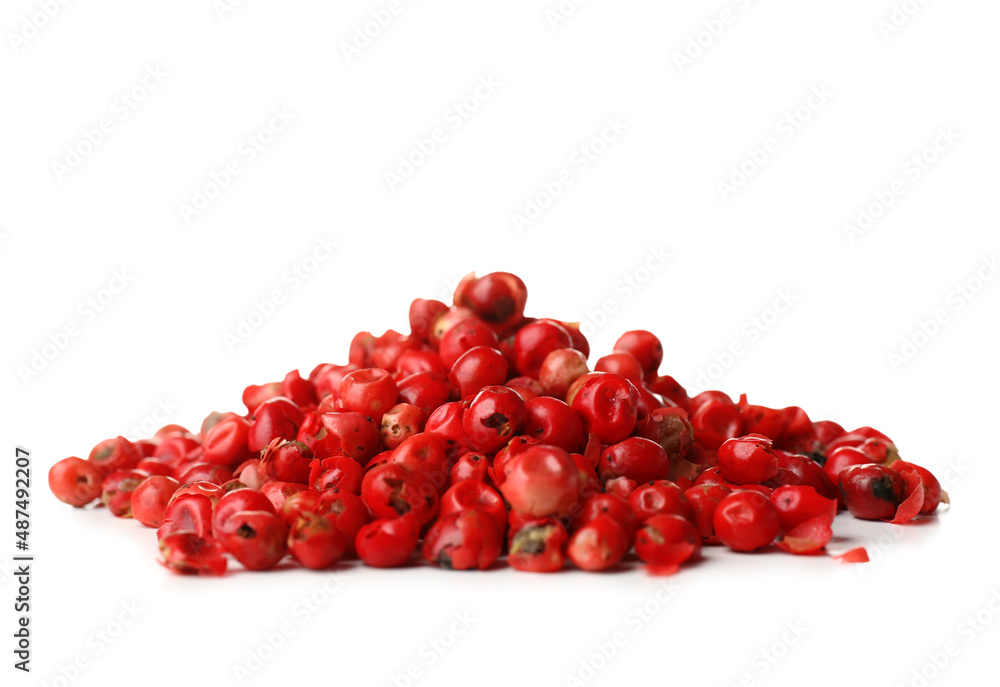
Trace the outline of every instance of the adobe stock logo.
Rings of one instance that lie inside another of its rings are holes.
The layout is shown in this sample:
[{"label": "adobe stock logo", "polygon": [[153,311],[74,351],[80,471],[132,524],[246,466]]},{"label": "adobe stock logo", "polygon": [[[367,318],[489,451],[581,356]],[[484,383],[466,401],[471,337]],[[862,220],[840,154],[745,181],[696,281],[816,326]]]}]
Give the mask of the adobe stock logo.
[{"label": "adobe stock logo", "polygon": [[112,269],[110,278],[102,288],[82,299],[77,305],[74,311],[76,316],[67,321],[57,330],[48,333],[45,342],[31,351],[27,363],[17,365],[16,370],[25,386],[35,379],[55,361],[71,344],[78,337],[103,313],[107,310],[133,280],[135,277],[124,268]]},{"label": "adobe stock logo", "polygon": [[899,347],[888,352],[887,359],[893,372],[898,372],[933,341],[953,319],[956,314],[964,310],[1000,272],[1000,259],[995,255],[981,258],[980,263],[973,272],[953,286],[944,296],[944,303],[925,318],[920,318],[901,339]]},{"label": "adobe stock logo", "polygon": [[63,6],[67,5],[70,0],[38,0],[37,4],[40,9],[28,15],[23,16],[18,31],[9,31],[7,37],[12,49],[15,54],[19,53],[21,48],[29,44],[60,12]]}]

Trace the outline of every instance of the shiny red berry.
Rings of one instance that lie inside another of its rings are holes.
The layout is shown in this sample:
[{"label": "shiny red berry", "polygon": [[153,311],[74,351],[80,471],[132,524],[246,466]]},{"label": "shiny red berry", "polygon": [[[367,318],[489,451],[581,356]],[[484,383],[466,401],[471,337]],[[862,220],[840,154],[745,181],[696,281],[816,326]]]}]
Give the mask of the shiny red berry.
[{"label": "shiny red berry", "polygon": [[169,535],[159,540],[159,546],[162,564],[175,572],[183,574],[198,574],[223,575],[227,567],[224,548],[213,539],[200,537],[190,532],[181,532]]},{"label": "shiny red berry", "polygon": [[585,438],[582,421],[578,413],[563,401],[549,396],[540,396],[525,402],[526,416],[524,433],[544,443],[558,446],[569,452],[577,452],[583,448]]},{"label": "shiny red berry", "polygon": [[615,374],[605,373],[591,377],[584,382],[575,395],[571,403],[572,408],[579,413],[583,422],[585,432],[596,434],[603,444],[615,444],[627,438],[636,426],[637,416],[638,393],[635,387],[627,380]]},{"label": "shiny red berry", "polygon": [[369,566],[381,568],[392,568],[401,566],[410,561],[418,544],[420,525],[413,515],[406,515],[400,518],[378,519],[360,528],[354,540],[354,547],[362,561]]},{"label": "shiny red berry", "polygon": [[445,568],[457,570],[486,569],[496,560],[500,553],[502,545],[502,537],[501,532],[493,517],[481,508],[470,508],[445,515],[436,521],[426,535],[422,547],[422,555],[424,559]]},{"label": "shiny red berry", "polygon": [[526,325],[517,332],[514,342],[514,357],[517,371],[522,375],[538,379],[541,366],[546,357],[554,350],[568,348],[573,348],[571,336],[565,328],[551,321],[538,321]]},{"label": "shiny red berry", "polygon": [[102,491],[102,474],[93,463],[77,457],[69,457],[59,461],[50,468],[48,475],[49,490],[61,501],[75,507],[82,507],[101,497]]},{"label": "shiny red berry", "polygon": [[287,547],[290,554],[304,567],[317,570],[327,568],[339,562],[344,554],[347,542],[346,536],[334,526],[329,518],[313,513],[303,513],[291,524],[288,535]]},{"label": "shiny red berry", "polygon": [[252,570],[266,570],[275,567],[287,553],[287,527],[276,514],[265,511],[242,511],[230,517],[231,526],[220,537],[220,541],[226,549],[230,553],[246,568]]},{"label": "shiny red berry", "polygon": [[822,497],[812,486],[783,486],[776,489],[771,496],[771,501],[777,509],[782,532],[789,532],[802,523],[817,517],[826,517],[832,522],[837,512],[837,500]]},{"label": "shiny red berry", "polygon": [[389,373],[383,369],[365,368],[348,373],[340,382],[338,389],[338,403],[343,409],[356,412],[379,423],[383,414],[395,405],[398,392],[396,384]]},{"label": "shiny red berry", "polygon": [[655,375],[663,359],[663,350],[661,342],[654,334],[645,330],[632,330],[624,333],[614,344],[613,350],[629,352],[640,363],[644,376]]},{"label": "shiny red berry", "polygon": [[462,425],[471,449],[492,454],[508,443],[512,438],[523,430],[526,417],[525,403],[517,393],[504,386],[489,386],[479,391],[463,414]]},{"label": "shiny red berry", "polygon": [[101,484],[102,493],[101,498],[102,502],[114,516],[124,518],[131,518],[131,496],[136,487],[148,477],[146,473],[136,470],[123,470],[115,472],[104,478]]},{"label": "shiny red berry", "polygon": [[503,464],[504,479],[499,486],[505,498],[512,508],[534,517],[541,517],[568,512],[571,506],[577,502],[581,486],[579,470],[569,454],[559,447],[539,444],[528,447]]},{"label": "shiny red berry", "polygon": [[586,571],[600,571],[613,567],[621,561],[629,547],[625,531],[615,519],[607,515],[602,515],[581,526],[572,536],[568,544],[567,551],[568,556],[575,566]]},{"label": "shiny red berry", "polygon": [[928,470],[918,465],[900,460],[896,460],[889,466],[893,469],[901,473],[901,474],[909,471],[915,471],[920,477],[922,481],[924,490],[924,497],[922,506],[920,512],[926,514],[934,512],[941,502],[943,493],[941,485],[937,478]]},{"label": "shiny red berry", "polygon": [[770,545],[778,534],[780,529],[780,522],[777,510],[768,498],[758,492],[750,491],[741,491],[729,495],[722,499],[715,511],[713,518],[715,532],[721,542],[734,551],[748,552]]},{"label": "shiny red berry", "polygon": [[617,477],[626,477],[638,483],[668,478],[670,468],[670,463],[666,452],[659,443],[640,437],[629,437],[604,449],[601,456],[598,468],[601,479],[605,481]]},{"label": "shiny red berry", "polygon": [[559,571],[563,568],[567,559],[566,551],[569,539],[566,529],[555,518],[531,519],[509,534],[507,562],[515,569],[521,571],[546,573]]},{"label": "shiny red berry", "polygon": [[741,437],[729,439],[722,444],[718,451],[718,466],[722,475],[726,480],[735,484],[753,484],[765,482],[776,476],[778,471],[778,459],[772,447],[772,441],[761,435],[749,435]]},{"label": "shiny red berry", "polygon": [[155,475],[146,479],[135,488],[131,495],[131,511],[134,519],[149,527],[161,527],[163,520],[163,513],[174,493],[179,489],[180,485],[178,481],[168,476]]},{"label": "shiny red berry", "polygon": [[688,520],[680,516],[672,514],[658,514],[646,520],[637,532],[635,547],[637,554],[642,561],[651,566],[677,566],[697,556],[700,552],[702,543],[699,534]]},{"label": "shiny red berry", "polygon": [[838,482],[846,507],[856,518],[874,520],[882,519],[889,520],[895,516],[897,508],[903,500],[905,488],[900,472],[874,464],[863,464],[848,467],[841,471]]},{"label": "shiny red berry", "polygon": [[639,484],[629,496],[629,503],[639,521],[643,522],[657,515],[664,514],[677,515],[689,520],[692,516],[692,510],[684,491],[676,483],[662,479]]}]

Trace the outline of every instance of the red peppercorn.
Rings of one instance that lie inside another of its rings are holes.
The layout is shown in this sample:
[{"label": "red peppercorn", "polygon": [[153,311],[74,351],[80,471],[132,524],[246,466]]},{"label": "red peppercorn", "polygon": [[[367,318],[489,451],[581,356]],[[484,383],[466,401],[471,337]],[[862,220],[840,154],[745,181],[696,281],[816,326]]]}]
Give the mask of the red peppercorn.
[{"label": "red peppercorn", "polygon": [[167,476],[154,475],[141,482],[133,491],[131,497],[131,511],[134,519],[149,527],[161,527],[163,520],[163,513],[172,496],[180,486],[179,481]]},{"label": "red peppercorn", "polygon": [[878,463],[892,463],[898,459],[898,452],[894,444],[878,437],[870,437],[857,446],[857,450],[869,457],[869,462]]},{"label": "red peppercorn", "polygon": [[835,499],[824,498],[812,486],[781,486],[771,494],[771,501],[777,509],[782,532],[789,532],[802,523],[817,517],[826,517],[832,522],[837,512],[837,503]]},{"label": "red peppercorn", "polygon": [[851,514],[858,518],[871,520],[884,519],[888,520],[893,518],[904,496],[904,485],[901,475],[897,471],[874,464],[863,464],[848,467],[841,471],[838,482],[846,507]]},{"label": "red peppercorn", "polygon": [[867,455],[856,448],[851,446],[842,446],[827,454],[827,458],[824,468],[827,475],[834,481],[838,480],[841,472],[848,467],[855,465],[861,465],[873,462]]},{"label": "red peppercorn", "polygon": [[820,496],[836,500],[839,492],[836,486],[822,467],[812,459],[802,455],[793,454],[775,449],[779,464],[779,471],[774,480],[778,486],[785,485],[801,485],[813,487]]},{"label": "red peppercorn", "polygon": [[461,402],[451,402],[440,405],[430,416],[425,425],[425,433],[439,438],[443,443],[448,458],[454,458],[470,450],[469,442],[463,424],[465,405]]},{"label": "red peppercorn", "polygon": [[435,522],[425,536],[421,554],[425,560],[453,570],[486,569],[496,560],[500,553],[502,545],[502,536],[500,530],[493,517],[481,508],[469,508],[443,516]]},{"label": "red peppercorn", "polygon": [[264,483],[261,487],[261,493],[265,495],[270,501],[275,511],[281,513],[287,499],[295,494],[308,489],[307,485],[303,483],[293,483],[274,480],[271,480]]},{"label": "red peppercorn", "polygon": [[686,519],[692,519],[692,510],[684,491],[676,484],[670,481],[662,479],[639,484],[629,496],[629,503],[639,521],[643,522],[657,515],[664,514],[677,515]]},{"label": "red peppercorn", "polygon": [[140,462],[145,459],[152,457],[158,443],[150,439],[141,439],[133,443],[140,455]]},{"label": "red peppercorn", "polygon": [[171,501],[164,510],[162,518],[163,522],[157,532],[158,539],[177,532],[191,532],[203,538],[210,538],[213,534],[213,503],[208,497],[200,494],[189,494],[179,499]]},{"label": "red peppercorn", "polygon": [[486,481],[490,464],[489,458],[484,454],[480,452],[468,452],[461,455],[451,468],[450,473],[450,484],[452,485],[465,480],[471,480],[484,482]]},{"label": "red peppercorn", "polygon": [[444,333],[439,342],[438,352],[442,362],[448,369],[452,369],[456,363],[465,353],[473,348],[482,347],[495,350],[499,344],[496,334],[485,322],[476,318],[469,318],[456,323]]},{"label": "red peppercorn", "polygon": [[575,381],[589,372],[586,358],[583,353],[572,348],[562,348],[551,351],[543,360],[538,370],[538,380],[545,393],[551,396],[559,398],[565,398],[570,388]]},{"label": "red peppercorn", "polygon": [[589,496],[582,501],[575,524],[577,528],[588,523],[601,516],[608,516],[615,520],[622,528],[625,535],[626,544],[630,547],[634,539],[639,519],[629,500],[614,493],[597,493]]},{"label": "red peppercorn", "polygon": [[343,409],[356,412],[379,423],[383,414],[395,405],[398,392],[396,384],[388,372],[382,369],[366,368],[350,372],[342,379],[338,387],[338,403]]},{"label": "red peppercorn", "polygon": [[515,368],[522,375],[538,379],[541,366],[548,354],[558,349],[573,348],[571,336],[563,326],[551,321],[538,321],[526,325],[517,332],[514,343]]},{"label": "red peppercorn", "polygon": [[281,509],[276,513],[285,523],[289,525],[300,517],[303,513],[315,512],[319,503],[321,493],[313,489],[304,489],[288,496],[282,504]]},{"label": "red peppercorn", "polygon": [[691,411],[691,423],[694,430],[696,440],[710,450],[717,450],[726,440],[738,436],[741,427],[742,421],[739,409],[726,395],[720,394],[724,399],[717,396],[705,397],[714,392],[704,392],[692,400]]},{"label": "red peppercorn", "polygon": [[408,438],[421,432],[428,416],[421,409],[414,405],[406,403],[401,403],[392,407],[382,416],[380,433],[383,448],[394,449]]},{"label": "red peppercorn", "polygon": [[309,480],[311,462],[314,458],[312,451],[303,443],[276,438],[266,447],[261,456],[259,471],[265,478],[280,481],[306,484]]},{"label": "red peppercorn", "polygon": [[768,498],[761,494],[753,491],[740,491],[727,496],[720,501],[713,517],[713,523],[716,534],[722,543],[734,551],[748,552],[770,545],[778,534],[780,529],[780,522],[777,510]]},{"label": "red peppercorn", "polygon": [[439,300],[417,298],[413,300],[409,308],[408,318],[412,336],[426,341],[429,337],[433,326],[438,317],[448,311],[448,306]]},{"label": "red peppercorn", "polygon": [[248,412],[252,414],[262,403],[272,398],[281,396],[282,382],[274,382],[263,385],[250,385],[246,387],[242,393],[242,400]]},{"label": "red peppercorn", "polygon": [[401,354],[396,363],[396,369],[393,375],[393,380],[400,380],[421,372],[434,372],[440,374],[447,374],[449,369],[441,360],[440,356],[435,351],[419,349],[408,349]]},{"label": "red peppercorn", "polygon": [[[320,459],[343,453],[339,438],[328,432],[324,425],[321,413],[307,413],[295,440],[307,446],[313,453],[314,457]],[[245,465],[241,465],[236,472],[238,476]],[[321,412],[331,412],[328,408]],[[256,457],[259,462],[259,451]]]},{"label": "red peppercorn", "polygon": [[594,367],[594,371],[606,372],[616,374],[632,382],[638,387],[643,382],[644,376],[643,367],[637,358],[628,351],[616,350],[598,359]]},{"label": "red peppercorn", "polygon": [[228,468],[221,465],[203,462],[199,462],[179,465],[173,473],[181,484],[196,481],[204,481],[219,485],[229,481],[234,478],[234,473]]},{"label": "red peppercorn", "polygon": [[507,380],[508,364],[504,356],[497,348],[483,345],[467,349],[455,362],[451,368],[449,378],[453,386],[458,389],[459,397],[464,399],[476,394],[484,387],[502,385]]},{"label": "red peppercorn", "polygon": [[392,452],[390,462],[404,467],[419,476],[420,480],[431,485],[440,495],[448,488],[450,480],[450,466],[444,443],[437,435],[426,432],[412,436]]},{"label": "red peppercorn", "polygon": [[378,426],[368,417],[354,411],[334,411],[323,413],[321,418],[326,431],[339,442],[342,453],[363,463],[376,454],[381,450],[381,437]]},{"label": "red peppercorn", "polygon": [[428,371],[414,374],[404,379],[397,381],[398,395],[398,400],[419,407],[425,414],[430,415],[438,406],[449,401],[452,393],[451,385],[446,374]]},{"label": "red peppercorn", "polygon": [[626,477],[638,483],[664,479],[669,475],[670,464],[666,453],[659,443],[641,437],[630,437],[608,447],[602,452],[598,468],[602,480],[606,481],[616,477]]},{"label": "red peppercorn", "polygon": [[250,425],[247,420],[239,416],[231,415],[221,420],[208,430],[203,443],[204,461],[233,469],[253,455],[248,446],[249,429]]},{"label": "red peppercorn", "polygon": [[509,444],[497,452],[488,471],[488,475],[493,482],[498,486],[502,484],[505,478],[504,470],[506,463],[525,451],[528,447],[539,445],[541,442],[531,437],[523,435],[513,438]]},{"label": "red peppercorn", "polygon": [[527,515],[541,517],[568,512],[571,506],[577,502],[581,485],[578,468],[568,453],[559,447],[539,444],[529,447],[508,460],[503,466],[504,479],[499,486],[503,495],[513,508]]},{"label": "red peppercorn", "polygon": [[527,297],[527,288],[520,278],[512,274],[504,272],[494,272],[478,278],[472,273],[463,278],[455,289],[454,304],[471,309],[482,319],[496,327],[501,328],[522,318]]},{"label": "red peppercorn", "polygon": [[189,532],[179,532],[159,539],[159,546],[162,564],[169,569],[182,574],[200,574],[223,575],[228,567],[224,549],[216,540],[203,538]]},{"label": "red peppercorn", "polygon": [[411,559],[418,542],[420,525],[413,515],[405,515],[399,518],[376,520],[360,528],[354,541],[354,546],[360,558],[366,565],[381,568],[390,568],[402,566]]},{"label": "red peppercorn", "polygon": [[557,520],[550,518],[528,520],[515,531],[511,530],[509,537],[507,562],[516,570],[543,573],[560,571],[564,566],[567,558],[566,551],[569,539],[567,531]]},{"label": "red peppercorn", "polygon": [[433,485],[418,474],[399,464],[388,463],[370,470],[365,476],[362,483],[361,496],[364,503],[375,518],[393,518],[412,513],[416,516],[421,525],[430,522],[437,513],[439,502],[438,492]]},{"label": "red peppercorn", "polygon": [[49,490],[61,501],[75,507],[82,507],[102,496],[102,478],[101,473],[93,463],[77,457],[69,457],[59,461],[50,468],[48,475]]},{"label": "red peppercorn", "polygon": [[131,518],[131,495],[137,486],[149,476],[145,473],[137,470],[121,470],[112,473],[101,482],[101,501],[115,517]]},{"label": "red peppercorn", "polygon": [[691,509],[691,519],[701,537],[708,543],[717,543],[714,526],[714,515],[719,503],[729,494],[734,493],[732,489],[722,484],[700,484],[691,487],[684,492]]},{"label": "red peppercorn", "polygon": [[928,470],[918,465],[900,460],[895,460],[889,467],[903,474],[909,471],[915,471],[921,478],[924,490],[924,498],[920,513],[927,514],[934,512],[938,507],[942,500],[942,488],[940,483],[934,475]]},{"label": "red peppercorn", "polygon": [[679,461],[687,458],[692,445],[694,432],[685,412],[678,408],[664,407],[654,409],[642,420],[637,423],[636,435],[645,437],[657,443],[666,451],[668,458],[671,462]]},{"label": "red peppercorn", "polygon": [[263,402],[254,410],[251,416],[248,437],[248,447],[251,452],[259,452],[268,446],[276,438],[294,440],[305,417],[301,409],[289,400],[281,397],[276,397]]},{"label": "red peppercorn", "polygon": [[370,512],[360,497],[348,492],[343,492],[337,489],[322,491],[320,497],[314,509],[316,513],[328,517],[337,528],[344,533],[347,538],[347,552],[354,551],[354,544],[358,531],[371,520]]},{"label": "red peppercorn", "polygon": [[616,374],[604,373],[587,379],[582,385],[570,404],[580,415],[586,432],[596,434],[602,443],[613,444],[620,442],[631,434],[636,425],[637,415],[638,392],[630,382]]},{"label": "red peppercorn", "polygon": [[[360,463],[346,456],[334,456],[320,461],[314,460],[314,465],[310,472],[309,482],[311,487],[319,491],[337,488],[359,495],[363,476],[363,469]],[[315,469],[315,476],[312,475]]]},{"label": "red peppercorn", "polygon": [[477,318],[476,314],[473,310],[463,307],[452,307],[440,314],[434,321],[428,334],[427,342],[435,349],[438,348],[440,341],[444,334],[456,324],[466,319]]},{"label": "red peppercorn", "polygon": [[582,421],[578,413],[560,399],[547,396],[540,396],[525,402],[526,417],[524,433],[544,443],[558,446],[569,452],[576,452],[582,449],[585,439]]},{"label": "red peppercorn", "polygon": [[820,553],[833,536],[832,527],[832,518],[822,515],[805,521],[799,524],[778,539],[775,544],[784,551],[798,555],[814,555]]},{"label": "red peppercorn", "polygon": [[212,517],[212,528],[215,535],[219,535],[229,528],[230,518],[238,512],[247,511],[266,511],[274,513],[274,507],[268,498],[258,491],[244,488],[234,490],[225,494],[219,501],[214,509]]},{"label": "red peppercorn", "polygon": [[635,546],[637,554],[642,561],[651,566],[677,566],[697,556],[700,552],[702,543],[698,533],[688,520],[676,514],[657,514],[645,521],[637,533]]},{"label": "red peppercorn", "polygon": [[588,571],[601,571],[617,565],[623,558],[629,547],[625,531],[617,521],[608,515],[602,515],[584,524],[572,535],[567,548],[567,555],[576,567]]},{"label": "red peppercorn", "polygon": [[493,518],[501,534],[507,531],[507,510],[504,501],[496,491],[481,481],[464,480],[450,487],[443,495],[440,502],[439,517],[443,517],[452,513],[473,508],[480,508]]},{"label": "red peppercorn", "polygon": [[320,400],[332,396],[332,400],[336,401],[340,383],[344,376],[351,372],[362,368],[362,365],[349,364],[347,365],[331,365],[327,366],[319,373],[314,382],[316,389],[317,396]]},{"label": "red peppercorn", "polygon": [[614,344],[613,350],[626,352],[632,355],[640,364],[645,377],[655,375],[663,359],[663,351],[661,342],[658,337],[646,330],[632,330],[624,333]]},{"label": "red peppercorn", "polygon": [[735,484],[752,484],[765,482],[776,476],[778,471],[778,460],[772,447],[772,442],[762,435],[751,435],[729,439],[722,444],[718,451],[718,466],[723,478]]},{"label": "red peppercorn", "polygon": [[231,526],[220,535],[220,543],[246,568],[252,570],[267,570],[276,566],[287,553],[287,527],[275,514],[265,511],[243,511],[232,515],[229,521]]},{"label": "red peppercorn", "polygon": [[473,399],[463,415],[462,424],[471,449],[492,454],[506,444],[523,429],[526,416],[525,403],[514,391],[502,386],[490,386],[482,389]]},{"label": "red peppercorn", "polygon": [[141,457],[134,444],[123,437],[119,436],[101,442],[92,449],[87,460],[100,472],[102,478],[107,476],[116,471],[135,469]]},{"label": "red peppercorn", "polygon": [[346,536],[326,517],[312,513],[303,513],[291,524],[288,535],[287,548],[294,559],[306,568],[318,570],[330,567],[340,561],[344,554],[347,542]]}]

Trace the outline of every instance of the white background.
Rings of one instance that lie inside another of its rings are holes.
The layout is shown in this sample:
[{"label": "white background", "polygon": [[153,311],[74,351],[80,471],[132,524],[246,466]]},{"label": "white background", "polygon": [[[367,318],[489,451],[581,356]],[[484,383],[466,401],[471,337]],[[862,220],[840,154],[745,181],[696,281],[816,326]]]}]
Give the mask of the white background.
[{"label": "white background", "polygon": [[[998,303],[996,211],[1000,5],[985,1],[908,3],[894,26],[892,2],[586,2],[552,27],[552,2],[409,2],[349,61],[343,49],[388,2],[246,2],[220,17],[211,0],[153,5],[122,1],[68,2],[47,19],[34,1],[8,0],[0,17],[0,272],[3,276],[3,397],[2,550],[12,553],[14,445],[33,450],[33,672],[27,677],[10,667],[16,585],[6,567],[1,580],[3,684],[130,684],[238,684],[233,670],[285,623],[291,634],[246,684],[389,685],[415,663],[419,685],[566,684],[585,660],[601,667],[584,684],[921,684],[913,670],[932,676],[929,685],[984,684],[983,669],[996,670],[997,621],[972,628],[966,617],[994,620],[998,580],[995,520]],[[738,556],[712,548],[703,562],[663,581],[636,570],[603,575],[343,569],[322,594],[325,575],[295,570],[195,580],[171,575],[156,564],[154,532],[99,511],[76,512],[51,498],[44,479],[49,464],[151,420],[160,404],[171,407],[168,420],[196,428],[208,410],[240,410],[241,388],[324,362],[343,362],[355,330],[406,329],[407,304],[416,296],[444,298],[462,273],[516,271],[529,285],[528,313],[584,322],[596,352],[606,352],[621,331],[642,326],[662,336],[665,370],[693,389],[705,383],[768,405],[802,404],[814,418],[878,427],[895,439],[904,457],[938,472],[954,500],[950,513],[906,528],[838,518],[835,551],[865,543],[875,561],[862,567],[777,554]],[[392,191],[385,175],[439,127],[441,143]],[[276,288],[285,300],[238,346],[224,339]],[[294,117],[252,161],[238,147],[270,123],[276,107]],[[328,236],[340,247],[300,285],[285,277]],[[448,633],[455,612],[474,620],[442,656],[426,644]],[[75,324],[78,334],[29,375],[33,355]],[[129,282],[98,314],[87,310],[118,270]],[[206,184],[233,159],[242,171],[217,194]],[[181,211],[199,189],[217,197],[188,222]],[[513,218],[540,196],[546,208],[518,232]],[[612,659],[591,658],[618,631],[627,640]],[[625,129],[611,143],[594,142],[610,119]],[[742,163],[750,173],[739,189],[719,191]],[[106,118],[110,133],[88,150],[86,134]],[[564,171],[571,180],[550,204],[543,194]],[[878,217],[851,237],[863,207]],[[777,316],[770,309],[781,292],[793,303]],[[311,595],[323,602],[310,612],[296,605]],[[581,145],[595,158],[583,170]],[[134,110],[120,99],[136,89]]]}]

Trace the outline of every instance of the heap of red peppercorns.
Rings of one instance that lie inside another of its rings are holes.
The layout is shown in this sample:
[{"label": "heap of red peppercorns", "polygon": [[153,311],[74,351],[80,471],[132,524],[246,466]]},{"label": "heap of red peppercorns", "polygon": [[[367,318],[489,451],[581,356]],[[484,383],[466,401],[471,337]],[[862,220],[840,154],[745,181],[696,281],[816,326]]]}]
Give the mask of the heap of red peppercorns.
[{"label": "heap of red peppercorns", "polygon": [[[351,555],[376,568],[408,565],[418,545],[425,560],[450,569],[485,569],[503,554],[514,569],[554,573],[567,564],[593,572],[616,566],[631,550],[655,572],[669,572],[700,554],[702,544],[722,544],[736,551],[754,551],[773,545],[792,554],[820,554],[831,539],[833,519],[842,507],[859,518],[903,523],[936,510],[943,497],[940,484],[926,468],[900,460],[892,440],[868,426],[849,432],[833,421],[812,421],[801,407],[767,408],[711,390],[691,397],[673,377],[657,374],[663,355],[660,339],[648,331],[628,331],[588,370],[589,345],[577,324],[523,316],[528,291],[521,279],[507,272],[465,277],[456,289],[453,307],[436,300],[415,299],[409,309],[410,334],[359,332],[351,342],[348,365],[320,364],[304,379],[296,369],[279,382],[246,387],[242,397],[247,413],[210,413],[196,434],[176,425],[163,426],[152,439],[131,442],[120,436],[97,444],[86,461],[74,456],[57,462],[49,472],[49,486],[59,499],[78,508],[99,500],[115,517],[132,518],[156,530],[163,563],[177,572],[224,574],[229,554],[250,570],[270,570],[289,555],[305,568],[324,569]],[[846,553],[846,560],[867,560],[863,548]]]}]

